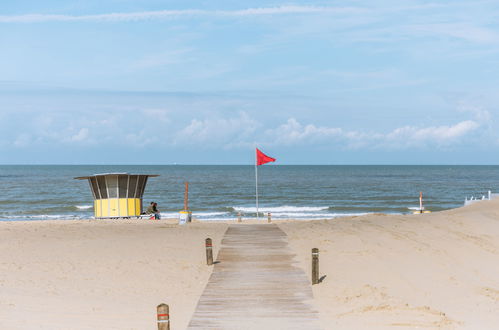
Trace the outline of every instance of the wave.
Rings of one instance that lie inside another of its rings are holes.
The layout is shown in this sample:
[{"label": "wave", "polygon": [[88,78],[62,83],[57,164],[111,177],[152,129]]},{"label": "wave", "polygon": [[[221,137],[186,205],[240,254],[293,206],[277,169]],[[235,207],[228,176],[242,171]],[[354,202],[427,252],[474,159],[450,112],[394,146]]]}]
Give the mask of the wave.
[{"label": "wave", "polygon": [[[264,207],[266,206],[259,207],[259,212],[269,212],[273,213],[290,212],[310,212],[325,211],[329,210],[329,207],[323,207],[301,206],[294,206],[284,205],[286,206],[268,207]],[[256,207],[244,207],[236,206],[232,209],[239,212],[245,212],[256,213]]]},{"label": "wave", "polygon": [[371,213],[303,213],[297,212],[295,213],[281,213],[273,214],[272,217],[279,218],[305,218],[309,217],[318,218],[316,217],[327,218],[347,217],[354,216],[361,216],[366,215]]},{"label": "wave", "polygon": [[230,215],[230,213],[228,212],[193,212],[193,216],[202,217],[218,216],[221,215]]},{"label": "wave", "polygon": [[4,220],[13,221],[23,221],[44,220],[72,220],[85,219],[89,219],[92,217],[83,217],[75,215],[53,215],[42,214],[38,215],[0,215],[0,221]]},{"label": "wave", "polygon": [[93,205],[76,205],[75,207],[80,210],[85,210],[93,208]]}]

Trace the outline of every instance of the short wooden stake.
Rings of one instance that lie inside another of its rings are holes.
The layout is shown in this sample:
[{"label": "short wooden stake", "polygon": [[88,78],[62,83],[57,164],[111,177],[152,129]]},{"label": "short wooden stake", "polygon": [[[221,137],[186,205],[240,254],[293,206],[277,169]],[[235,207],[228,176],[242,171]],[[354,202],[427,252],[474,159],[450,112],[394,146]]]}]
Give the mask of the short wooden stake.
[{"label": "short wooden stake", "polygon": [[271,214],[269,211],[268,216],[268,223],[271,223]]},{"label": "short wooden stake", "polygon": [[205,243],[206,251],[207,265],[213,265],[213,255],[212,246],[212,242],[211,238],[207,238]]},{"label": "short wooden stake", "polygon": [[319,249],[317,248],[313,248],[312,251],[312,284],[318,284],[319,282]]},{"label": "short wooden stake", "polygon": [[240,212],[238,214],[238,222],[242,222],[242,216]]},{"label": "short wooden stake", "polygon": [[163,303],[157,306],[157,320],[158,330],[170,330],[169,311],[169,306]]}]

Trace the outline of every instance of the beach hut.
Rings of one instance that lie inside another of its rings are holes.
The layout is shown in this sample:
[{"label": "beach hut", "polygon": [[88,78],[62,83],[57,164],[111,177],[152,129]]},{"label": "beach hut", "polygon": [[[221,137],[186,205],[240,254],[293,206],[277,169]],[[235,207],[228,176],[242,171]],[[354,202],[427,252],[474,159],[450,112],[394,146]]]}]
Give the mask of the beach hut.
[{"label": "beach hut", "polygon": [[143,174],[113,173],[105,173],[91,176],[80,177],[74,178],[80,180],[88,180],[94,199],[94,210],[95,218],[127,218],[140,216],[143,211],[142,204],[142,200],[145,187],[149,177],[156,177],[159,175]]}]

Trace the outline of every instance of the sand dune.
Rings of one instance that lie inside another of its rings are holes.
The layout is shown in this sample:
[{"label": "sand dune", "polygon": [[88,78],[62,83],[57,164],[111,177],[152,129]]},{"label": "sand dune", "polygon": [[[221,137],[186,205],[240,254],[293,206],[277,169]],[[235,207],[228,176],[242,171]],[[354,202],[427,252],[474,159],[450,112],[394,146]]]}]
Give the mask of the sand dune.
[{"label": "sand dune", "polygon": [[[298,257],[300,267],[310,274],[310,249],[319,247],[321,275],[326,276],[322,283],[313,287],[314,301],[325,329],[495,329],[499,323],[499,200],[481,202],[467,207],[438,213],[419,215],[374,215],[322,221],[279,221],[279,226],[287,233],[290,245]],[[170,304],[172,329],[185,329],[212,269],[205,265],[204,238],[213,238],[216,253],[228,224],[222,222],[196,223],[180,227],[172,221],[107,221],[66,221],[0,222],[0,329],[155,329],[155,306],[162,302]]]},{"label": "sand dune", "polygon": [[465,208],[430,214],[402,216],[370,216],[330,221],[320,221],[304,223],[287,223],[279,225],[288,234],[291,245],[301,260],[301,266],[310,274],[310,250],[314,247],[320,248],[320,261],[321,275],[326,275],[324,282],[313,287],[315,301],[321,313],[324,329],[389,329],[393,328],[490,329],[497,329],[499,321],[499,200],[481,202]]}]

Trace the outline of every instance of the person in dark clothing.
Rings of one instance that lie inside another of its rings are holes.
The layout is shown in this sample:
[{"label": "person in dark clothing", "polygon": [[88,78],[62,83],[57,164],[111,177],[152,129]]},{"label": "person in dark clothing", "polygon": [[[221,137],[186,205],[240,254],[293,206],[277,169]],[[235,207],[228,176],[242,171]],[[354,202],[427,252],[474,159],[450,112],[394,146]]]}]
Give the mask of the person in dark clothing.
[{"label": "person in dark clothing", "polygon": [[160,212],[157,208],[157,203],[154,202],[153,205],[153,210],[155,217],[156,220],[160,220]]},{"label": "person in dark clothing", "polygon": [[155,216],[153,217],[157,220],[161,219],[160,218],[160,213],[158,209],[157,208],[157,203],[153,202],[151,202],[147,209],[146,214],[150,214]]}]

